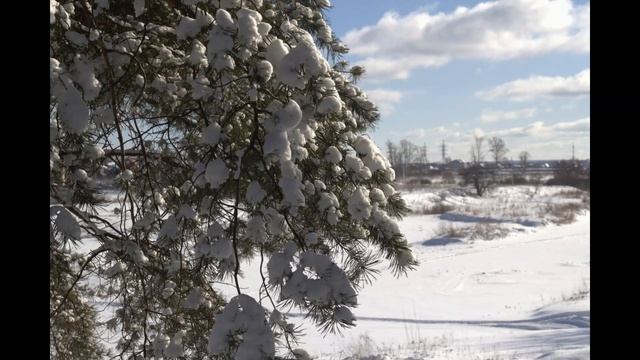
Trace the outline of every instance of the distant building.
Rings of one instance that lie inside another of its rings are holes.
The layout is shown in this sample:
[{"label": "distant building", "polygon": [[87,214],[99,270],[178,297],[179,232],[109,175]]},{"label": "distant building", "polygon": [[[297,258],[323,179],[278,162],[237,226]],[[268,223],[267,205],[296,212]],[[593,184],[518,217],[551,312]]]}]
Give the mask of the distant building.
[{"label": "distant building", "polygon": [[455,159],[457,160],[453,160],[446,164],[446,169],[451,170],[460,170],[465,168],[465,164],[463,161],[459,160]]}]

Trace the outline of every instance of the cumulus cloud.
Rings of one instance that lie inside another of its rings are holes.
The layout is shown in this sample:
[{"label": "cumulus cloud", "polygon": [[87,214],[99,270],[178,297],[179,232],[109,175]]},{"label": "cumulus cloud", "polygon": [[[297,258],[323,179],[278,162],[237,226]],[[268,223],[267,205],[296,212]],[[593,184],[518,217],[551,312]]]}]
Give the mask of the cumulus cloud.
[{"label": "cumulus cloud", "polygon": [[430,142],[435,139],[453,140],[458,139],[466,138],[466,134],[455,128],[461,126],[457,122],[452,124],[452,127],[441,126],[437,126],[429,128],[414,128],[403,131],[391,131],[388,133],[392,139],[399,141],[401,139],[407,139],[411,141],[419,142],[428,140]]},{"label": "cumulus cloud", "polygon": [[514,127],[490,132],[488,135],[502,137],[533,137],[537,138],[544,137],[571,136],[584,135],[588,135],[590,130],[590,117],[586,117],[572,122],[560,122],[548,125],[541,121],[534,122],[525,127]]},{"label": "cumulus cloud", "polygon": [[451,58],[444,56],[429,56],[407,55],[409,56],[396,58],[374,57],[369,57],[357,62],[364,67],[366,71],[366,78],[376,80],[387,79],[408,79],[413,69],[421,67],[435,67],[443,65],[449,62]]},{"label": "cumulus cloud", "polygon": [[394,12],[385,13],[377,24],[353,30],[347,33],[344,39],[351,49],[351,53],[363,57],[361,63],[367,67],[367,72],[372,79],[406,79],[414,69],[442,65],[454,59],[483,59],[495,61],[554,52],[588,53],[590,49],[589,42],[590,30],[590,3],[578,5],[568,0],[506,0],[483,2],[469,8],[461,6],[449,13],[432,13],[426,8],[402,16]]},{"label": "cumulus cloud", "polygon": [[377,105],[380,111],[383,116],[387,116],[391,114],[395,110],[395,106],[402,100],[404,94],[400,91],[384,89],[374,89],[366,91],[367,97]]},{"label": "cumulus cloud", "polygon": [[537,75],[522,79],[514,80],[497,86],[489,90],[481,91],[476,94],[486,100],[506,99],[516,101],[521,101],[532,100],[537,98],[572,97],[587,95],[590,93],[590,69],[585,69],[577,74],[565,77],[559,76],[543,76]]},{"label": "cumulus cloud", "polygon": [[480,117],[480,121],[484,123],[493,123],[506,120],[511,120],[525,118],[530,118],[534,116],[536,112],[536,108],[527,108],[523,109],[510,111],[505,111],[486,109],[481,113]]},{"label": "cumulus cloud", "polygon": [[590,117],[586,117],[572,122],[561,122],[548,126],[548,129],[552,131],[563,132],[575,132],[588,133],[590,130]]}]

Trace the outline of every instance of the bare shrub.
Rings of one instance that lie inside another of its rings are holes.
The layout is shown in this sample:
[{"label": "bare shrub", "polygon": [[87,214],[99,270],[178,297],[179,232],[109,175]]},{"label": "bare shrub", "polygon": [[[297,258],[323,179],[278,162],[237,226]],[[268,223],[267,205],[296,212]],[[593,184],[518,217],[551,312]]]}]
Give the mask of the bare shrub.
[{"label": "bare shrub", "polygon": [[453,224],[446,224],[442,223],[444,224],[440,224],[436,231],[436,236],[454,238],[464,238],[467,234],[466,228],[454,226]]},{"label": "bare shrub", "polygon": [[420,179],[420,184],[423,185],[430,185],[432,184],[432,180],[428,178],[424,178]]},{"label": "bare shrub", "polygon": [[529,183],[529,182],[526,178],[526,177],[520,175],[514,174],[514,175],[506,177],[500,181],[499,182],[500,184],[505,185],[524,185]]},{"label": "bare shrub", "polygon": [[378,349],[373,340],[370,336],[364,334],[359,337],[358,341],[350,346],[350,351],[351,355],[344,360],[357,360],[361,359],[370,358],[373,354]]},{"label": "bare shrub", "polygon": [[455,174],[451,171],[446,171],[442,173],[442,182],[445,184],[455,184],[456,182]]},{"label": "bare shrub", "polygon": [[572,199],[581,199],[584,197],[585,191],[580,190],[576,189],[575,190],[571,189],[573,190],[564,190],[557,193],[558,196],[560,197]]},{"label": "bare shrub", "polygon": [[549,204],[547,207],[547,211],[551,216],[551,222],[557,225],[568,224],[575,222],[576,218],[576,214],[582,211],[584,207],[582,203],[578,203],[570,202],[572,203],[554,204]]},{"label": "bare shrub", "polygon": [[587,298],[590,294],[590,284],[584,279],[583,278],[582,284],[574,290],[571,294],[567,295],[566,294],[562,294],[562,300],[565,301],[576,301],[581,300]]},{"label": "bare shrub", "polygon": [[547,181],[546,185],[563,185],[572,186],[586,191],[590,191],[590,172],[584,168],[576,161],[560,161],[556,169],[555,168],[553,178]]},{"label": "bare shrub", "polygon": [[411,192],[427,187],[432,184],[430,180],[425,178],[407,178],[401,183],[397,183],[398,190],[403,190],[409,192]]},{"label": "bare shrub", "polygon": [[538,174],[537,174],[530,176],[530,182],[534,187],[534,191],[531,193],[530,198],[532,198],[537,195],[539,191],[541,186],[543,185],[542,176]]},{"label": "bare shrub", "polygon": [[583,195],[582,199],[582,203],[585,209],[589,210],[590,208],[590,194],[589,192],[585,192]]},{"label": "bare shrub", "polygon": [[463,183],[465,186],[472,185],[476,192],[476,195],[481,197],[494,183],[494,176],[495,174],[494,169],[489,168],[484,166],[484,164],[475,164],[466,168],[461,172],[463,179]]},{"label": "bare shrub", "polygon": [[478,223],[469,229],[469,235],[470,239],[475,240],[477,239],[482,240],[491,240],[504,237],[509,233],[509,230],[499,224],[493,223]]},{"label": "bare shrub", "polygon": [[451,211],[455,209],[453,206],[446,204],[442,202],[438,202],[432,205],[423,205],[417,212],[424,215],[428,215],[441,214]]}]

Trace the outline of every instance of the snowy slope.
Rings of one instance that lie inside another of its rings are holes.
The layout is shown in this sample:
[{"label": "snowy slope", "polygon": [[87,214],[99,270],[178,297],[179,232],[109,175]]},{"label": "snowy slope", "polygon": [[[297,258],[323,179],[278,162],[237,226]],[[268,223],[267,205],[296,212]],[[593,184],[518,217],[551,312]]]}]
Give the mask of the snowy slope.
[{"label": "snowy slope", "polygon": [[[345,337],[331,336],[323,338],[316,334],[307,338],[309,350],[325,359],[339,359],[339,352],[360,343],[363,336],[370,338],[375,345],[372,353],[385,352],[385,347],[401,345],[407,350],[394,353],[399,358],[414,356],[418,358],[464,359],[479,355],[485,359],[499,354],[505,358],[532,359],[559,351],[581,349],[576,358],[588,358],[589,336],[589,306],[588,295],[580,299],[568,300],[579,296],[589,288],[589,215],[584,215],[574,224],[559,226],[549,226],[530,234],[517,234],[501,240],[435,247],[426,247],[419,244],[426,230],[419,228],[434,221],[432,216],[411,217],[401,224],[409,239],[417,239],[412,246],[421,264],[418,270],[399,280],[385,274],[359,294],[360,306],[354,313],[360,318],[356,328],[345,332]],[[570,351],[560,358],[570,358]],[[411,341],[418,350],[411,350]]]},{"label": "snowy slope", "polygon": [[[424,246],[424,241],[433,238],[442,223],[456,223],[455,218],[438,215],[416,215],[405,218],[400,225],[421,264],[418,269],[399,279],[384,271],[378,279],[358,294],[359,307],[355,311],[358,326],[339,334],[320,335],[308,320],[304,320],[301,315],[293,321],[303,324],[307,335],[302,346],[319,359],[341,359],[354,354],[377,359],[433,358],[440,359],[523,359],[588,358],[590,325],[589,299],[590,267],[589,230],[590,216],[588,211],[577,217],[577,221],[569,225],[519,226],[526,230],[513,232],[504,238],[487,241],[467,241],[436,246]],[[258,260],[245,264],[244,291],[256,297],[259,284]],[[231,297],[234,293],[232,287],[220,289]],[[470,198],[465,203],[481,202],[490,200]],[[552,198],[555,194],[546,194],[546,188],[539,196]]]},{"label": "snowy slope", "polygon": [[[422,191],[403,195],[414,208],[435,198],[455,203],[456,209],[447,214],[409,216],[399,223],[421,265],[405,277],[395,278],[383,268],[380,277],[359,293],[355,314],[358,319],[356,327],[339,334],[322,335],[293,308],[289,314],[294,323],[303,324],[305,334],[301,346],[319,360],[342,359],[355,355],[363,359],[589,359],[590,312],[589,299],[590,277],[590,214],[583,211],[572,224],[554,225],[544,220],[544,212],[536,212],[545,204],[567,201],[559,193],[568,189],[542,187],[533,197],[531,187],[498,188],[491,195],[481,199],[452,190],[443,195]],[[488,241],[464,239],[454,243],[433,241],[442,225],[470,226],[488,219],[499,220],[501,225],[509,225],[512,232],[505,237]],[[244,275],[241,281],[243,292],[257,299],[260,280],[258,258],[242,265]],[[234,287],[217,284],[221,292],[229,297],[236,295]],[[516,214],[532,221],[528,223],[513,217],[513,212],[499,210],[521,207]],[[96,304],[103,312],[102,319],[108,319],[113,307]],[[82,248],[86,251],[95,246],[95,242],[89,241]],[[106,211],[112,211],[114,206],[107,206]],[[270,308],[268,302],[263,302],[263,306]]]}]

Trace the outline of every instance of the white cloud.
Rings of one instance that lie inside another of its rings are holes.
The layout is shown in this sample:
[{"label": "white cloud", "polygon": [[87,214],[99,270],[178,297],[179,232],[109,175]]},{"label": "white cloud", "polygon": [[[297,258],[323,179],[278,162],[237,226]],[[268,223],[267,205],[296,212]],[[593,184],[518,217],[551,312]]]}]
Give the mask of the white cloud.
[{"label": "white cloud", "polygon": [[477,128],[473,130],[473,137],[483,137],[485,136],[485,132],[481,129],[479,128]]},{"label": "white cloud", "polygon": [[349,31],[344,38],[352,53],[363,57],[362,64],[366,67],[370,78],[406,79],[413,69],[442,65],[454,59],[472,59],[503,60],[558,51],[585,53],[589,52],[590,22],[590,4],[576,5],[569,0],[505,0],[480,3],[470,8],[460,7],[449,13],[440,12],[431,14],[428,9],[422,9],[404,16],[391,12],[385,13],[377,24]]},{"label": "white cloud", "polygon": [[407,79],[410,75],[412,70],[419,67],[435,67],[444,65],[450,61],[450,57],[440,56],[430,56],[408,55],[408,56],[397,58],[371,57],[357,62],[364,67],[366,71],[365,77],[372,80],[387,79]]},{"label": "white cloud", "polygon": [[589,136],[590,130],[590,116],[573,121],[561,122],[553,123],[548,125],[541,121],[536,121],[521,127],[514,127],[488,131],[481,128],[475,128],[462,133],[457,129],[441,126],[429,128],[416,128],[401,132],[392,132],[392,137],[398,140],[405,138],[410,140],[425,139],[433,140],[438,139],[450,141],[470,141],[474,136],[483,137],[491,137],[495,136],[507,138],[527,138],[530,140],[548,140],[552,138],[584,136]]},{"label": "white cloud", "polygon": [[478,92],[477,95],[482,98],[487,100],[506,99],[517,101],[524,101],[539,98],[568,97],[574,97],[586,95],[590,94],[590,69],[586,69],[575,75],[566,77],[558,76],[543,76],[537,75],[522,79],[517,79],[497,86],[492,89]]},{"label": "white cloud", "polygon": [[373,103],[377,105],[381,113],[381,115],[386,116],[390,115],[395,110],[395,106],[401,101],[404,95],[402,92],[394,90],[382,89],[374,89],[366,91],[367,96]]},{"label": "white cloud", "polygon": [[548,130],[559,132],[575,132],[590,133],[590,117],[586,117],[572,122],[561,122],[548,126]]},{"label": "white cloud", "polygon": [[515,127],[489,132],[489,136],[508,137],[532,137],[537,138],[567,136],[588,135],[590,131],[590,117],[589,117],[570,122],[560,122],[548,125],[541,121],[534,122],[525,127]]},{"label": "white cloud", "polygon": [[523,118],[530,118],[534,116],[536,112],[536,108],[527,108],[523,109],[510,111],[503,111],[497,110],[485,109],[480,116],[481,122],[486,123],[493,123],[505,120],[511,120]]},{"label": "white cloud", "polygon": [[504,138],[510,151],[509,156],[516,157],[519,152],[523,150],[529,151],[535,159],[555,159],[568,158],[571,154],[572,145],[576,145],[576,152],[577,156],[582,158],[589,157],[590,152],[589,148],[590,138],[590,118],[588,117],[573,121],[553,123],[548,125],[541,121],[534,122],[524,127],[516,127],[504,129],[496,131],[487,132],[487,136],[496,136]]},{"label": "white cloud", "polygon": [[403,134],[403,138],[417,139],[421,139],[425,138],[428,134],[430,130],[422,128],[417,128],[419,129],[412,129],[408,131]]}]

